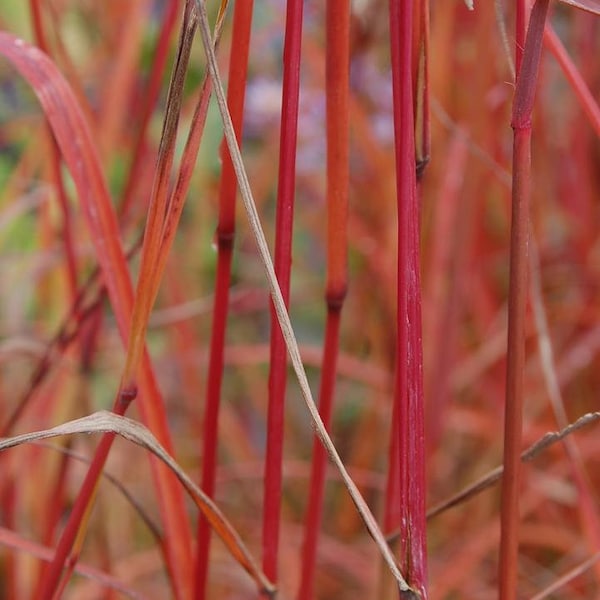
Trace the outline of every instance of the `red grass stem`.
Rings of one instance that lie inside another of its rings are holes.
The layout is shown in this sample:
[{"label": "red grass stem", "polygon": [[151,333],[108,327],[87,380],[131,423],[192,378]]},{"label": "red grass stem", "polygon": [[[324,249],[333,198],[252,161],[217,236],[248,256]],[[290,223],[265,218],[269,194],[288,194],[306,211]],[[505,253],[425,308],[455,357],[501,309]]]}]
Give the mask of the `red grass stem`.
[{"label": "red grass stem", "polygon": [[[283,62],[283,80],[277,206],[274,267],[285,305],[289,307],[293,213],[295,194],[297,122],[298,118],[303,0],[289,0],[287,6]],[[271,301],[271,327],[268,418],[265,469],[263,527],[263,570],[269,580],[277,582],[280,517],[285,390],[287,379],[287,351],[283,336],[279,327],[275,310]]]},{"label": "red grass stem", "polygon": [[[229,305],[229,291],[231,280],[231,268],[235,231],[235,204],[237,188],[237,181],[226,142],[220,146],[223,165],[221,177],[219,203],[219,218],[216,235],[217,241],[217,268],[213,309],[213,325],[211,337],[204,419],[202,489],[210,497],[214,496],[217,458],[218,419],[224,363],[225,334]],[[235,4],[233,20],[231,58],[229,70],[227,101],[238,143],[241,139],[253,6],[253,0],[238,0]],[[195,598],[205,598],[208,568],[211,528],[206,520],[200,516],[198,524],[198,546],[196,559]]]},{"label": "red grass stem", "polygon": [[500,600],[511,600],[516,597],[517,583],[519,508],[523,397],[523,372],[525,356],[525,323],[528,282],[528,263],[529,207],[531,191],[531,122],[541,54],[545,21],[548,8],[548,0],[537,0],[532,11],[520,70],[518,71],[511,124],[514,132],[511,240],[507,357],[505,420],[504,439],[504,468],[502,490],[500,560],[499,569]]},{"label": "red grass stem", "polygon": [[[327,37],[326,72],[327,124],[327,173],[328,243],[326,297],[327,316],[319,398],[319,412],[326,428],[330,429],[336,378],[341,312],[347,289],[347,237],[349,158],[349,62],[350,8],[348,0],[328,0],[326,21]],[[314,579],[319,531],[321,526],[327,455],[325,449],[315,436],[302,559],[302,574],[298,597],[301,600],[314,597]]]},{"label": "red grass stem", "polygon": [[[302,552],[302,568],[298,599],[302,600],[314,597],[314,584],[316,560],[316,555],[323,510],[323,498],[327,465],[327,453],[320,441],[316,438],[313,445],[313,455],[310,480],[308,504]],[[325,343],[322,364],[322,371],[319,395],[319,411],[324,425],[329,429],[331,421],[336,378],[336,369],[339,345],[339,332],[341,316],[341,307],[328,307],[325,335]]]},{"label": "red grass stem", "polygon": [[417,197],[415,163],[415,138],[412,72],[413,4],[410,0],[390,0],[390,21],[397,201],[398,211],[398,250],[396,375],[394,397],[394,411],[386,509],[386,526],[400,526],[400,567],[410,586],[425,598],[427,597],[426,566],[425,469],[424,418],[423,390],[419,237],[420,219]]}]

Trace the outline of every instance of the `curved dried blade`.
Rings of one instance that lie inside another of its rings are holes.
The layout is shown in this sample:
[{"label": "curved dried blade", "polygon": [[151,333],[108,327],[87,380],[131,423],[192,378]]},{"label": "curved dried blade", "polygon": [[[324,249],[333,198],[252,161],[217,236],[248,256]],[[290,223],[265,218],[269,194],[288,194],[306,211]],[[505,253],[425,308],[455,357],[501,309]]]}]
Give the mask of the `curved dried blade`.
[{"label": "curved dried blade", "polygon": [[137,421],[106,411],[99,411],[88,416],[67,422],[50,429],[28,433],[8,438],[0,439],[0,451],[25,443],[58,436],[80,433],[103,433],[112,432],[150,451],[171,469],[215,531],[241,566],[253,577],[262,592],[272,595],[275,590],[273,585],[259,568],[237,532],[225,517],[215,503],[198,488],[177,463],[165,450],[147,428]]}]

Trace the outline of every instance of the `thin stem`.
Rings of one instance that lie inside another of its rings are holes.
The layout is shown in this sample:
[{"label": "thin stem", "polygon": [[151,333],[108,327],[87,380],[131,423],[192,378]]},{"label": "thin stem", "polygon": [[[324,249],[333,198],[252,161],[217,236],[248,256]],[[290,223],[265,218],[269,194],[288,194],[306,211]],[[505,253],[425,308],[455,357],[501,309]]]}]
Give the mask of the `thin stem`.
[{"label": "thin stem", "polygon": [[[319,409],[325,428],[330,429],[335,387],[341,313],[347,290],[347,237],[349,158],[349,68],[350,4],[348,0],[328,0],[326,14],[327,47],[326,54],[327,149],[327,169],[328,245],[326,295],[327,315],[319,401]],[[315,436],[309,491],[309,500],[304,535],[301,582],[298,595],[299,600],[313,597],[314,578],[319,531],[321,526],[327,455],[323,446]]]},{"label": "thin stem", "polygon": [[391,444],[386,513],[386,525],[400,526],[400,564],[410,584],[423,598],[427,598],[426,567],[425,470],[424,413],[422,370],[422,354],[419,234],[420,218],[418,204],[415,165],[415,120],[413,100],[412,51],[413,3],[409,0],[390,0],[390,26],[394,119],[394,129],[398,222],[397,339],[396,344],[393,436]]},{"label": "thin stem", "polygon": [[499,596],[501,600],[511,600],[516,597],[520,490],[523,395],[523,372],[525,356],[525,335],[528,271],[529,206],[531,191],[531,121],[541,53],[544,27],[548,6],[548,0],[536,0],[531,16],[522,62],[517,61],[518,74],[513,107],[512,125],[514,132],[512,205],[508,324],[505,420],[504,431],[504,469],[502,491],[500,560],[499,569]]},{"label": "thin stem", "polygon": [[[216,235],[218,248],[217,267],[213,305],[213,327],[211,336],[204,421],[202,489],[209,497],[213,496],[215,488],[219,407],[224,364],[225,335],[229,305],[229,290],[231,283],[231,268],[235,231],[235,206],[237,183],[233,166],[225,140],[222,141],[221,152],[223,166],[220,185],[219,208],[219,218]],[[238,0],[235,4],[233,19],[231,59],[229,71],[227,101],[237,141],[240,142],[242,129],[253,5],[253,0]],[[201,517],[198,523],[198,546],[196,560],[196,598],[201,599],[205,597],[211,532],[210,524]]]},{"label": "thin stem", "polygon": [[[297,127],[299,104],[300,69],[303,6],[303,0],[288,0],[287,7],[283,62],[283,80],[278,183],[274,266],[286,309],[289,305],[293,216],[295,193]],[[277,581],[281,494],[282,484],[282,464],[284,425],[285,392],[287,381],[287,356],[285,344],[280,328],[276,326],[277,319],[275,309],[271,303],[271,322],[269,388],[265,469],[263,522],[263,570],[272,581]]]}]

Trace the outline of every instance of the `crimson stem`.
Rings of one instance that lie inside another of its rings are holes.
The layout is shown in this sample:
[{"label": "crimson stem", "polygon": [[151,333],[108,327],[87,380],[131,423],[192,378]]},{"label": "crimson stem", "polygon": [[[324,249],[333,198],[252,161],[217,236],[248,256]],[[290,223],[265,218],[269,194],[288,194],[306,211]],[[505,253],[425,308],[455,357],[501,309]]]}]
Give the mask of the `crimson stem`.
[{"label": "crimson stem", "polygon": [[[286,307],[289,307],[293,213],[295,194],[296,149],[299,96],[301,43],[303,12],[303,0],[288,0],[287,7],[283,61],[283,81],[277,204],[274,268]],[[287,379],[287,352],[285,342],[279,327],[275,310],[271,301],[271,325],[269,387],[264,493],[263,534],[263,571],[272,582],[277,582],[277,564],[279,541],[283,438],[285,391]]]},{"label": "crimson stem", "polygon": [[[349,173],[348,157],[349,131],[349,61],[350,5],[349,0],[328,0],[326,11],[326,33],[327,37],[326,60],[327,177],[327,238],[326,327],[319,396],[319,409],[325,428],[330,428],[335,387],[341,313],[348,286],[347,254],[348,185]],[[319,531],[321,524],[327,455],[324,447],[315,436],[313,447],[313,455],[302,559],[302,574],[298,597],[301,600],[314,597],[314,578]]]},{"label": "crimson stem", "polygon": [[[213,311],[213,325],[211,336],[204,421],[202,488],[210,497],[214,496],[217,458],[218,422],[224,364],[224,349],[231,277],[231,269],[235,232],[235,204],[237,188],[237,181],[226,142],[222,140],[221,151],[223,164],[220,187],[219,204],[219,217],[216,234],[217,250],[217,265]],[[238,144],[241,139],[253,5],[253,0],[238,0],[235,4],[233,20],[231,59],[229,70],[227,101]],[[206,519],[200,517],[198,525],[198,544],[196,560],[195,597],[200,599],[205,598],[208,569],[211,528]]]},{"label": "crimson stem", "polygon": [[427,595],[426,568],[424,401],[423,397],[419,225],[415,155],[415,120],[413,100],[413,2],[409,0],[390,0],[390,26],[397,206],[398,215],[397,300],[397,329],[393,420],[386,504],[386,527],[399,528],[400,568],[411,587],[425,599]]},{"label": "crimson stem", "polygon": [[520,459],[522,435],[523,391],[523,372],[525,356],[525,323],[528,281],[528,266],[529,208],[531,192],[531,148],[532,114],[542,48],[545,23],[549,0],[536,0],[531,14],[521,61],[518,70],[511,125],[514,131],[511,233],[506,388],[504,438],[504,471],[502,480],[501,533],[499,573],[499,596],[501,600],[511,600],[516,598],[517,580],[520,474]]}]

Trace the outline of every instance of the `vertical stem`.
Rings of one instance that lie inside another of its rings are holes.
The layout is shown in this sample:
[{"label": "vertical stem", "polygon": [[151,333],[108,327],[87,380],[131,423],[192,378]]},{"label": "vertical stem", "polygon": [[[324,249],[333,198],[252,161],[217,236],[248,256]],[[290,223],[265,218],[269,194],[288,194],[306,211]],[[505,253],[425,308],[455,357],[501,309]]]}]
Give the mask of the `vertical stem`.
[{"label": "vertical stem", "polygon": [[[223,164],[220,186],[219,217],[216,234],[218,251],[209,364],[208,369],[206,402],[204,422],[202,489],[210,497],[214,496],[217,456],[218,420],[224,362],[224,349],[231,277],[231,268],[235,231],[235,207],[237,181],[225,139],[220,147]],[[233,19],[232,44],[227,101],[238,145],[241,139],[253,5],[253,0],[238,0],[235,4]],[[198,545],[196,563],[195,597],[201,599],[205,597],[208,568],[211,528],[206,519],[200,517],[198,524]]]},{"label": "vertical stem", "polygon": [[528,249],[529,207],[531,191],[531,121],[541,53],[545,21],[548,7],[548,0],[536,0],[531,15],[521,64],[517,74],[516,88],[513,106],[512,125],[514,132],[510,270],[505,417],[504,442],[504,467],[502,489],[500,559],[499,570],[499,596],[501,600],[513,600],[517,591],[519,507],[523,396],[523,372],[525,353],[525,319],[528,283]]},{"label": "vertical stem", "polygon": [[[328,245],[326,295],[327,316],[321,378],[319,408],[322,420],[326,428],[330,427],[335,386],[341,312],[347,289],[347,246],[349,126],[348,112],[349,102],[349,59],[350,5],[349,0],[328,0],[326,14],[327,47],[326,58],[327,146],[327,169]],[[309,494],[309,499],[304,536],[301,583],[298,596],[299,600],[313,598],[314,578],[319,531],[321,526],[327,455],[325,449],[315,436]]]},{"label": "vertical stem", "polygon": [[391,432],[398,439],[392,439],[390,451],[390,466],[386,512],[386,524],[400,527],[400,566],[412,588],[426,598],[425,448],[424,441],[424,405],[423,398],[419,236],[419,210],[417,200],[415,164],[415,121],[413,100],[412,53],[413,5],[411,0],[390,0],[390,22],[396,170],[396,183],[398,214],[398,259],[396,376],[394,398],[394,421]]},{"label": "vertical stem", "polygon": [[518,543],[520,472],[520,460],[522,429],[522,386],[525,345],[524,340],[525,316],[527,289],[528,239],[530,180],[530,129],[515,130],[513,157],[513,191],[511,231],[510,285],[508,326],[505,423],[504,440],[504,467],[502,493],[501,563],[500,599],[514,598],[516,593]]},{"label": "vertical stem", "polygon": [[[303,6],[303,0],[288,0],[287,8],[283,63],[283,79],[276,231],[274,267],[286,307],[289,306],[293,212],[295,192],[295,172],[300,73],[300,65]],[[287,353],[284,339],[278,324],[275,309],[271,301],[271,329],[268,415],[264,494],[263,539],[263,571],[272,582],[277,582],[277,565],[279,537],[282,475],[283,429],[285,394],[287,378]]]}]

